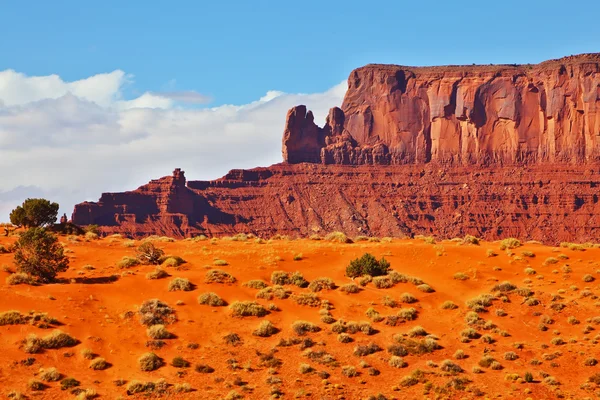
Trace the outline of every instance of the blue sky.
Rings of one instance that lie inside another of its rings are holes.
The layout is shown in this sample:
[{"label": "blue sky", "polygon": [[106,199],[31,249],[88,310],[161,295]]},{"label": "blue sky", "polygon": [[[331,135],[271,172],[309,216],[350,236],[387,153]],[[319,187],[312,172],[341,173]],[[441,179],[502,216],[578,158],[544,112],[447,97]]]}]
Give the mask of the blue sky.
[{"label": "blue sky", "polygon": [[576,53],[600,51],[599,1],[509,1],[497,2],[475,1],[293,1],[109,1],[96,2],[74,1],[2,1],[0,16],[0,70],[13,69],[28,75],[57,74],[69,81],[119,69],[135,76],[135,83],[125,88],[125,96],[134,97],[146,91],[193,90],[213,97],[213,105],[246,103],[256,99],[269,90],[310,93],[322,91],[345,79],[353,68],[372,62],[411,65],[534,62]]},{"label": "blue sky", "polygon": [[491,2],[466,0],[459,2],[410,1],[208,1],[56,1],[0,0],[0,171],[11,171],[0,176],[0,221],[7,220],[9,211],[28,197],[44,197],[60,203],[62,212],[70,214],[76,202],[99,199],[101,193],[131,190],[153,179],[170,174],[174,168],[184,168],[188,179],[217,179],[233,168],[252,168],[281,162],[281,137],[288,108],[303,103],[314,112],[316,122],[322,126],[328,108],[341,105],[350,70],[368,63],[392,63],[408,65],[534,63],[571,54],[600,51],[600,1],[516,1]]}]

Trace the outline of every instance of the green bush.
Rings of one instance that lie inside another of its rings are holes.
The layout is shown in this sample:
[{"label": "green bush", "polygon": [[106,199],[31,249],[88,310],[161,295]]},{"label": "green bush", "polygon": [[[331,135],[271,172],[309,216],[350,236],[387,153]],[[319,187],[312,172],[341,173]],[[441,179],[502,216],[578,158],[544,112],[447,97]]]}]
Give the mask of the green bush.
[{"label": "green bush", "polygon": [[19,272],[28,274],[34,277],[39,281],[44,282],[48,282],[53,281],[58,273],[66,271],[69,265],[69,260],[64,254],[64,250],[62,246],[58,241],[57,237],[47,232],[42,228],[31,228],[24,232],[15,244],[15,249],[14,260]]},{"label": "green bush", "polygon": [[384,258],[378,261],[374,256],[369,253],[365,253],[362,257],[352,260],[346,269],[346,276],[353,278],[364,275],[377,276],[381,276],[387,274],[390,266],[390,263]]},{"label": "green bush", "polygon": [[32,227],[42,227],[54,224],[56,222],[58,213],[59,205],[58,203],[51,202],[45,199],[27,198],[21,206],[16,207],[10,214],[10,220],[13,225],[22,226],[27,228]]}]

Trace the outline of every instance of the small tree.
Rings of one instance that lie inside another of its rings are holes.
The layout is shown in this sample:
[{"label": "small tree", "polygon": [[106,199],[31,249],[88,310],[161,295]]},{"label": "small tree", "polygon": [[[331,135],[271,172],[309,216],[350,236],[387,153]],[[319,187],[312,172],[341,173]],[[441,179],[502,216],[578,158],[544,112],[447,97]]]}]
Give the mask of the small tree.
[{"label": "small tree", "polygon": [[365,253],[362,257],[352,260],[346,269],[346,275],[352,278],[364,275],[379,276],[387,274],[390,264],[383,256],[379,262],[374,256],[369,253]]},{"label": "small tree", "polygon": [[42,228],[37,227],[31,228],[24,232],[15,244],[15,249],[14,260],[19,272],[27,273],[42,282],[48,282],[53,280],[59,272],[65,272],[68,268],[69,260],[64,254],[62,245],[58,241],[57,237],[48,232]]},{"label": "small tree", "polygon": [[146,241],[140,245],[137,249],[137,257],[139,261],[145,264],[160,264],[160,261],[164,254],[163,250],[156,247],[152,242]]},{"label": "small tree", "polygon": [[11,212],[10,217],[11,223],[18,226],[31,227],[42,227],[56,223],[59,207],[58,203],[51,202],[45,199],[27,198],[22,205],[17,207]]}]

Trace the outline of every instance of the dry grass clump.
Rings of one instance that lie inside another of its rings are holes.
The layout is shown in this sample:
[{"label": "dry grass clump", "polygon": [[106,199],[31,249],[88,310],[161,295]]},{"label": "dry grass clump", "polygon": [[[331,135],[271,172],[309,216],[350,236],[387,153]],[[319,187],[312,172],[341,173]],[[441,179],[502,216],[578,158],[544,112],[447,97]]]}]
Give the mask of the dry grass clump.
[{"label": "dry grass clump", "polygon": [[150,326],[147,330],[147,336],[153,339],[169,339],[173,337],[173,335],[166,329],[164,325],[158,324],[154,325]]},{"label": "dry grass clump", "polygon": [[158,356],[153,352],[149,352],[142,355],[138,360],[139,367],[141,371],[153,371],[161,367],[164,363],[163,359]]},{"label": "dry grass clump", "polygon": [[374,278],[373,278],[372,282],[375,287],[379,289],[385,289],[393,287],[395,285],[393,281],[387,276],[378,276]]},{"label": "dry grass clump", "polygon": [[256,298],[260,298],[268,300],[271,300],[275,298],[282,299],[286,299],[290,296],[292,292],[284,287],[280,285],[275,285],[273,286],[269,286],[262,289],[256,294]]},{"label": "dry grass clump", "polygon": [[450,360],[444,360],[440,365],[440,369],[445,372],[454,373],[460,373],[464,371],[459,365]]},{"label": "dry grass clump", "polygon": [[427,336],[428,334],[426,330],[422,327],[420,326],[416,326],[412,328],[407,332],[407,334],[408,336],[412,338],[420,336]]},{"label": "dry grass clump", "polygon": [[6,278],[6,283],[9,285],[17,285],[22,284],[33,285],[37,283],[35,279],[26,273],[20,272],[18,273],[13,273]]},{"label": "dry grass clump", "polygon": [[463,245],[479,245],[480,239],[474,236],[466,234],[460,243]]},{"label": "dry grass clump", "polygon": [[279,330],[269,321],[264,320],[260,323],[256,330],[255,330],[251,333],[255,336],[264,337],[269,337],[279,332]]},{"label": "dry grass clump", "polygon": [[228,264],[228,262],[224,260],[220,259],[216,259],[213,261],[213,265],[218,266],[227,266]]},{"label": "dry grass clump", "polygon": [[318,292],[324,290],[332,290],[336,288],[336,286],[332,279],[325,277],[321,277],[314,280],[309,284],[308,289],[312,291],[313,292]]},{"label": "dry grass clump", "polygon": [[143,382],[135,380],[133,380],[128,383],[127,388],[127,395],[131,395],[139,393],[149,393],[155,390],[155,384],[152,382]]},{"label": "dry grass clump", "polygon": [[392,367],[397,368],[404,368],[408,366],[408,362],[407,364],[402,357],[398,356],[393,356],[388,360],[388,364]]},{"label": "dry grass clump", "polygon": [[308,281],[306,281],[301,273],[297,271],[293,273],[288,272],[284,271],[274,271],[271,276],[271,282],[276,285],[294,285],[303,288],[309,285]]},{"label": "dry grass clump", "polygon": [[108,369],[110,365],[104,358],[98,357],[90,362],[89,367],[90,369],[95,370],[103,370]]},{"label": "dry grass clump", "polygon": [[38,377],[42,380],[46,382],[53,382],[58,381],[60,380],[62,375],[60,374],[56,368],[52,367],[51,368],[43,369],[43,368],[39,370]]},{"label": "dry grass clump", "polygon": [[360,292],[360,290],[359,286],[353,283],[347,283],[349,284],[345,284],[339,287],[339,290],[347,294],[355,294]]},{"label": "dry grass clump", "polygon": [[468,280],[469,278],[469,276],[461,272],[458,272],[454,274],[453,277],[455,280]]},{"label": "dry grass clump", "polygon": [[140,265],[140,261],[136,258],[128,256],[123,256],[122,259],[117,262],[117,267],[123,269],[129,268]]},{"label": "dry grass clump", "polygon": [[295,321],[292,325],[292,329],[297,335],[302,336],[306,334],[307,333],[312,333],[319,332],[320,328],[310,322],[306,321],[298,320],[299,321]]},{"label": "dry grass clump", "polygon": [[366,345],[359,345],[355,346],[353,353],[356,356],[362,357],[382,351],[382,348],[380,347],[376,344],[371,342]]},{"label": "dry grass clump", "polygon": [[158,266],[157,266],[154,271],[150,272],[146,274],[146,279],[152,280],[161,279],[168,277],[169,275],[165,270]]},{"label": "dry grass clump", "polygon": [[187,278],[175,277],[177,278],[175,278],[169,282],[168,289],[170,291],[189,291],[193,290],[194,286]]},{"label": "dry grass clump", "polygon": [[48,388],[48,386],[41,382],[34,379],[30,379],[27,384],[27,387],[32,391],[40,391],[44,390]]},{"label": "dry grass clump", "polygon": [[41,344],[42,348],[47,349],[58,349],[66,347],[72,347],[78,344],[79,342],[78,340],[63,332],[59,330],[55,330],[50,334],[41,339]]},{"label": "dry grass clump", "polygon": [[460,332],[461,337],[468,339],[477,339],[481,337],[481,336],[475,329],[471,328],[467,328]]},{"label": "dry grass clump", "polygon": [[432,293],[436,291],[427,284],[419,284],[421,285],[417,285],[417,289],[425,293]]},{"label": "dry grass clump", "polygon": [[453,302],[448,300],[443,303],[442,302],[441,308],[447,310],[453,310],[458,308],[458,306]]},{"label": "dry grass clump", "polygon": [[466,302],[467,306],[471,309],[476,312],[481,312],[486,310],[486,308],[491,306],[496,298],[492,295],[488,294],[482,294]]},{"label": "dry grass clump", "polygon": [[548,266],[546,265],[551,265],[556,264],[560,261],[556,258],[552,257],[548,257],[544,262],[543,265]]},{"label": "dry grass clump", "polygon": [[355,377],[359,374],[355,367],[347,365],[342,367],[342,374],[347,377]]},{"label": "dry grass clump", "polygon": [[409,308],[402,308],[397,312],[397,316],[404,320],[408,321],[417,319],[418,313],[418,312],[415,308],[411,307]]},{"label": "dry grass clump", "polygon": [[592,282],[596,279],[592,276],[593,275],[587,274],[583,276],[582,280],[585,282]]},{"label": "dry grass clump", "polygon": [[140,319],[140,324],[148,326],[160,324],[164,325],[175,322],[177,319],[174,310],[165,303],[157,299],[151,299],[143,302],[138,312]]},{"label": "dry grass clump", "polygon": [[65,378],[60,382],[61,390],[67,390],[76,387],[80,385],[80,382],[74,378],[70,377],[66,377],[68,378]]},{"label": "dry grass clump", "polygon": [[337,337],[338,342],[343,343],[348,343],[353,342],[354,339],[348,334],[346,333],[339,333]]},{"label": "dry grass clump", "polygon": [[221,298],[216,293],[212,292],[202,293],[198,298],[198,303],[202,305],[208,305],[213,307],[217,307],[226,306],[227,304],[228,303]]},{"label": "dry grass clump", "polygon": [[261,280],[251,280],[249,281],[244,283],[243,286],[255,289],[264,289],[269,286],[268,285],[265,281]]},{"label": "dry grass clump", "polygon": [[521,243],[518,239],[512,238],[506,238],[501,241],[500,246],[500,250],[514,249],[523,245]]},{"label": "dry grass clump", "polygon": [[336,231],[330,233],[325,236],[324,240],[333,242],[344,243],[353,243],[351,239],[346,236],[343,232]]},{"label": "dry grass clump", "polygon": [[297,304],[302,305],[313,307],[318,307],[321,305],[321,301],[319,297],[313,293],[298,293],[300,294],[293,295],[292,298]]},{"label": "dry grass clump", "polygon": [[205,283],[226,283],[230,284],[234,283],[238,280],[230,274],[222,270],[212,269],[206,272],[205,279]]},{"label": "dry grass clump", "polygon": [[238,317],[254,316],[261,317],[268,315],[270,312],[261,305],[256,302],[250,301],[234,301],[229,307],[233,316]]},{"label": "dry grass clump", "polygon": [[172,267],[176,268],[188,262],[180,256],[172,255],[166,255],[161,257],[158,261],[158,263],[162,265],[164,267]]}]

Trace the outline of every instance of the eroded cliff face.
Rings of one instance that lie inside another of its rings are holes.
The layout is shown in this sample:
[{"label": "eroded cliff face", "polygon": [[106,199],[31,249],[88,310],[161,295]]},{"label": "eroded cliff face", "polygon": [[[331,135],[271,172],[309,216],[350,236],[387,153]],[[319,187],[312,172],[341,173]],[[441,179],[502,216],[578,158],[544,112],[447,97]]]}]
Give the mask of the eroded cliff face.
[{"label": "eroded cliff face", "polygon": [[313,114],[302,105],[289,110],[283,138],[283,164],[249,170],[233,170],[224,177],[213,181],[186,181],[183,172],[175,169],[173,175],[156,180],[131,192],[103,194],[98,202],[77,204],[72,217],[74,224],[100,224],[104,233],[124,233],[135,238],[155,234],[183,237],[201,234],[220,235],[245,232],[267,237],[277,233],[301,236],[338,230],[351,235],[400,236],[422,234],[448,238],[471,234],[490,240],[512,236],[555,244],[561,241],[597,242],[600,235],[600,54],[588,54],[527,66],[483,66],[415,68],[396,66],[370,65],[351,72],[348,90],[341,108],[332,108],[323,127],[315,125]]},{"label": "eroded cliff face", "polygon": [[581,163],[598,161],[600,157],[600,54],[586,54],[545,62],[537,65],[505,66],[408,67],[387,65],[370,65],[354,70],[348,80],[348,89],[341,108],[332,108],[323,128],[318,127],[304,106],[293,108],[288,114],[283,144],[284,161],[291,163],[304,162],[318,162],[326,164],[410,164],[435,163],[440,165]]}]

